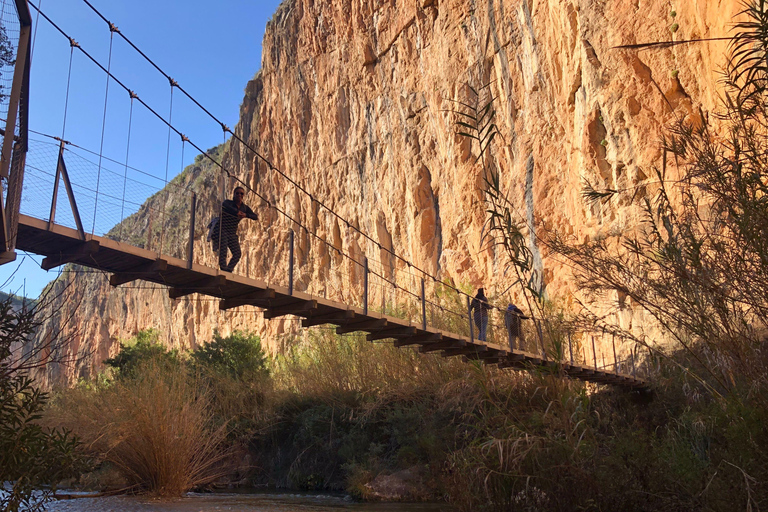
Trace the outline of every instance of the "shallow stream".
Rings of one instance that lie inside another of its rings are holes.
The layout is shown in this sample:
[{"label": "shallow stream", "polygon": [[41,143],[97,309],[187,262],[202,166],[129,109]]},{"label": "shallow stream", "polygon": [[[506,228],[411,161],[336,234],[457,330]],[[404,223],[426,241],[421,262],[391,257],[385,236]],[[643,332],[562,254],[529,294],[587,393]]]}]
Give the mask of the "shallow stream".
[{"label": "shallow stream", "polygon": [[48,504],[47,509],[53,512],[235,512],[396,512],[438,512],[454,510],[446,504],[403,503],[357,503],[348,498],[328,495],[264,493],[254,494],[225,494],[221,493],[207,494],[188,493],[185,497],[172,500],[161,500],[136,496],[120,496],[93,498],[84,497],[54,501]]}]

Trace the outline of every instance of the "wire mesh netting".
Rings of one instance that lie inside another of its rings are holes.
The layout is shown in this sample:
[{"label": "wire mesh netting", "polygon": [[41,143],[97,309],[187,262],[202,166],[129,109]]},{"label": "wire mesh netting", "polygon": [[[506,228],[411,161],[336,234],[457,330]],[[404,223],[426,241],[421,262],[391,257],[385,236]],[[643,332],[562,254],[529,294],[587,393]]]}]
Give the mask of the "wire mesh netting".
[{"label": "wire mesh netting", "polygon": [[[15,2],[11,0],[2,0],[0,7],[0,115],[2,128],[5,130],[5,122],[8,118],[9,110],[10,96],[13,80],[15,60],[20,33],[20,24]],[[19,121],[17,116],[16,130],[14,135],[18,135],[18,125]]]},{"label": "wire mesh netting", "polygon": [[[77,217],[78,213],[84,232],[122,242],[141,248],[182,259],[187,257],[193,192],[172,182],[168,183],[146,172],[98,156],[75,147],[65,147],[62,154],[63,169],[59,161],[60,147],[57,142],[32,139],[29,144],[20,213],[74,229],[78,229]],[[75,209],[72,204],[61,172],[66,170],[72,189]]]}]

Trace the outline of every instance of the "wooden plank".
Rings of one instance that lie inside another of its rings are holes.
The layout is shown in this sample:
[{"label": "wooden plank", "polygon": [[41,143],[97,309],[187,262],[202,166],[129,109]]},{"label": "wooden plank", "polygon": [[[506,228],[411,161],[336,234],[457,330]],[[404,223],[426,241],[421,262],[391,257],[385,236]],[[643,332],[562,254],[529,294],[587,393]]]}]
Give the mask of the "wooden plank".
[{"label": "wooden plank", "polygon": [[0,265],[11,262],[16,260],[17,255],[15,251],[5,251],[0,253]]},{"label": "wooden plank", "polygon": [[342,311],[338,311],[317,315],[313,314],[306,318],[302,319],[302,327],[306,328],[325,324],[344,325],[355,319],[355,313],[351,310],[344,310]]},{"label": "wooden plank", "polygon": [[535,363],[531,361],[529,356],[524,356],[521,358],[510,360],[509,358],[499,363],[499,367],[503,369],[506,368],[526,368]]},{"label": "wooden plank", "polygon": [[171,299],[175,299],[195,293],[203,293],[207,291],[220,290],[227,286],[227,278],[223,275],[217,275],[215,276],[210,276],[184,283],[184,287],[171,287],[168,292]]},{"label": "wooden plank", "polygon": [[121,272],[112,274],[109,279],[111,287],[116,287],[122,284],[128,283],[138,279],[142,279],[149,274],[157,274],[168,269],[167,261],[159,258],[154,261],[145,263],[132,268],[127,272]]},{"label": "wooden plank", "polygon": [[271,319],[287,315],[303,315],[317,309],[317,301],[313,300],[306,301],[306,299],[292,303],[278,306],[270,306],[264,313],[264,319]]},{"label": "wooden plank", "polygon": [[100,247],[100,243],[94,239],[89,241],[77,243],[70,246],[56,255],[49,255],[45,257],[41,265],[44,270],[48,270],[67,263],[76,262],[79,260],[90,257],[98,251]]},{"label": "wooden plank", "polygon": [[383,339],[394,338],[407,337],[415,335],[417,331],[416,327],[395,327],[374,332],[367,335],[366,337],[368,341],[374,341]]},{"label": "wooden plank", "polygon": [[359,331],[367,331],[373,329],[381,329],[388,326],[388,321],[385,319],[369,319],[358,322],[352,323],[347,325],[338,327],[335,332],[340,335],[341,335]]},{"label": "wooden plank", "polygon": [[438,342],[443,340],[443,335],[440,333],[427,333],[423,334],[418,334],[411,336],[403,338],[397,339],[393,342],[395,347],[400,347],[417,344],[421,344]]},{"label": "wooden plank", "polygon": [[241,296],[224,299],[219,302],[219,310],[226,310],[247,305],[262,306],[265,302],[275,298],[275,291],[272,289],[266,288],[268,289],[253,291]]},{"label": "wooden plank", "polygon": [[483,345],[469,344],[463,347],[446,349],[441,356],[446,357],[452,357],[460,355],[477,354],[488,351],[487,347]]},{"label": "wooden plank", "polygon": [[459,348],[465,346],[466,342],[459,340],[450,339],[442,341],[423,345],[419,348],[419,352],[423,353],[427,353],[446,349],[455,348]]}]

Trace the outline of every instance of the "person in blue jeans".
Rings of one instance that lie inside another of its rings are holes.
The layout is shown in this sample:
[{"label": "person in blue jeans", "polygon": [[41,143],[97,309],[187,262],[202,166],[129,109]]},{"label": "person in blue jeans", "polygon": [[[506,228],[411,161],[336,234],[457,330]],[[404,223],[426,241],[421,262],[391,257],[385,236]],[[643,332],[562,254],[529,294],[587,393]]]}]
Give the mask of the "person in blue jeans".
[{"label": "person in blue jeans", "polygon": [[478,334],[477,339],[480,341],[486,341],[488,320],[489,316],[490,305],[487,298],[484,293],[484,288],[481,287],[471,302],[470,310],[474,312],[473,316],[475,324],[478,330]]},{"label": "person in blue jeans", "polygon": [[[524,337],[521,324],[521,320],[529,318],[515,305],[510,303],[505,313],[505,325],[507,329],[509,346],[511,350],[514,350],[521,347],[522,342],[524,342]],[[516,340],[520,340],[521,344],[516,348]]]},{"label": "person in blue jeans", "polygon": [[[221,216],[217,225],[213,228],[212,239],[214,246],[214,251],[218,250],[220,269],[231,273],[241,257],[241,250],[237,230],[240,220],[247,218],[257,221],[258,217],[243,201],[246,190],[238,185],[234,190],[233,200],[223,200],[221,208]],[[228,250],[232,253],[231,259],[227,262]]]}]

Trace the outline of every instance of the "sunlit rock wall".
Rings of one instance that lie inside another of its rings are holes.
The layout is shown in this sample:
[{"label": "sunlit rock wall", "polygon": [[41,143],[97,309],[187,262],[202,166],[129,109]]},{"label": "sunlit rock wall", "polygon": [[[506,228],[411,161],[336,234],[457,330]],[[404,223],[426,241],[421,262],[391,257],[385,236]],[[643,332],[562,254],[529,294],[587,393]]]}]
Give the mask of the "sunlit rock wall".
[{"label": "sunlit rock wall", "polygon": [[[740,4],[735,0],[695,0],[676,3],[658,0],[558,1],[470,0],[286,0],[271,19],[264,40],[262,69],[247,86],[236,134],[340,216],[341,220],[299,191],[239,142],[228,144],[223,163],[274,207],[250,193],[246,201],[260,213],[260,221],[241,225],[245,254],[237,271],[269,282],[285,282],[288,228],[297,231],[297,288],[323,296],[360,302],[360,270],[318,241],[318,237],[359,260],[365,254],[380,274],[403,277],[412,271],[380,248],[390,249],[435,276],[469,286],[485,285],[490,298],[505,303],[519,292],[511,284],[502,255],[483,242],[483,179],[476,146],[457,133],[455,102],[470,99],[468,85],[477,88],[487,84],[494,97],[499,133],[488,154],[513,202],[521,223],[533,223],[530,243],[549,296],[567,308],[577,296],[568,267],[539,243],[536,235],[555,229],[579,241],[631,231],[640,223],[640,200],[654,191],[652,167],[660,164],[660,137],[666,123],[716,108],[726,42],[711,42],[682,45],[660,50],[631,51],[614,48],[629,43],[724,37]],[[75,311],[65,304],[59,320],[70,317],[79,334],[61,350],[79,360],[76,365],[50,367],[50,380],[88,375],[118,349],[117,341],[144,327],[157,327],[173,346],[193,347],[210,337],[213,330],[249,329],[258,331],[274,351],[299,324],[293,318],[265,321],[251,309],[221,313],[213,300],[171,300],[161,291],[111,289],[103,276],[78,279],[70,289],[83,300]],[[586,180],[598,188],[633,189],[638,192],[606,204],[590,204],[581,195]],[[624,326],[642,329],[643,315],[631,310],[623,314]],[[200,192],[211,205],[222,195],[219,187],[211,185]],[[214,261],[200,231],[197,242],[201,254]],[[301,221],[308,231],[286,220],[278,209]],[[371,236],[373,242],[356,233],[354,226]],[[235,181],[226,183],[228,195]]]}]

